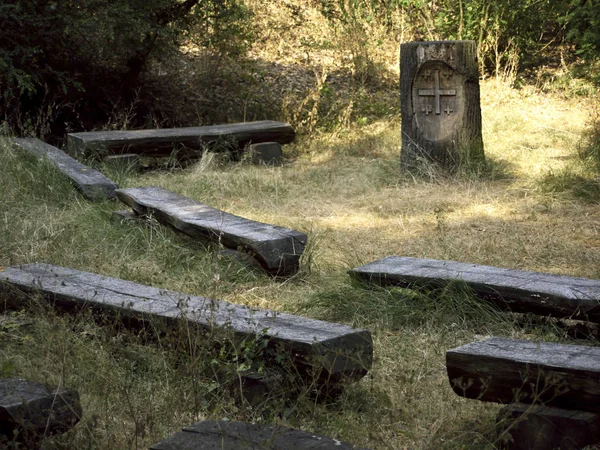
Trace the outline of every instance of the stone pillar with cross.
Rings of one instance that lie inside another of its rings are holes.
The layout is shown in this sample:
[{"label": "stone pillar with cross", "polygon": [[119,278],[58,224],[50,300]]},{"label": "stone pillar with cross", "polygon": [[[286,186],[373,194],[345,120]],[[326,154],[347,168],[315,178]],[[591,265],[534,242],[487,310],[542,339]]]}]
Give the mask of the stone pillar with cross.
[{"label": "stone pillar with cross", "polygon": [[435,42],[413,42],[402,44],[400,52],[402,134],[401,167],[408,170],[417,168],[423,161],[434,162],[445,168],[454,169],[460,167],[477,165],[484,161],[483,143],[481,133],[481,115],[478,71],[475,41],[437,41]]}]

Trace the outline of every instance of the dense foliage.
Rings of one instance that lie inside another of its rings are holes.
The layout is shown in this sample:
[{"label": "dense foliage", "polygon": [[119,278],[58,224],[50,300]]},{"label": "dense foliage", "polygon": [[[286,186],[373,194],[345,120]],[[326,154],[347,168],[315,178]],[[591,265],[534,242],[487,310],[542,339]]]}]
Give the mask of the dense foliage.
[{"label": "dense foliage", "polygon": [[[204,73],[194,85],[173,75],[186,72],[182,48],[208,49],[215,54],[241,57],[252,42],[255,23],[251,22],[252,12],[269,7],[265,0],[247,0],[249,7],[239,0],[131,0],[124,2],[105,0],[6,0],[0,3],[0,121],[17,134],[33,134],[48,138],[64,136],[65,131],[106,127],[116,113],[128,115],[122,126],[132,127],[146,125],[150,118],[161,117],[160,125],[183,125],[186,120],[175,120],[174,113],[188,98],[182,86],[195,93],[203,82],[210,95],[214,81],[213,73]],[[318,32],[302,38],[299,46],[333,49],[359,84],[376,86],[386,73],[382,53],[391,61],[399,42],[412,40],[472,39],[477,42],[481,72],[486,74],[514,78],[519,74],[543,67],[558,67],[577,63],[581,69],[578,73],[597,83],[600,51],[600,2],[589,0],[552,1],[546,0],[297,0],[279,5],[295,12],[296,22],[289,24],[290,29],[304,27],[301,10],[317,8],[332,34]],[[204,95],[204,103],[223,103],[222,96]],[[252,69],[236,69],[241,78],[253,79]],[[272,29],[267,26],[262,28],[263,40],[270,39]],[[165,65],[171,65],[170,76],[158,76]],[[201,115],[203,120],[217,119],[209,112]],[[247,117],[245,107],[242,116]]]},{"label": "dense foliage", "polygon": [[591,60],[597,59],[600,54],[600,4],[592,0],[555,1],[551,0],[440,0],[436,1],[412,0],[321,0],[321,11],[330,21],[346,24],[379,20],[385,23],[390,31],[396,35],[406,35],[408,27],[415,40],[471,39],[477,42],[483,69],[496,74],[502,69],[516,70],[519,63],[525,68],[546,63],[559,46],[566,44],[572,44],[574,52]]},{"label": "dense foliage", "polygon": [[[167,59],[175,54],[182,43],[194,37],[202,45],[226,51],[236,51],[237,47],[230,42],[231,34],[246,38],[243,27],[235,26],[246,19],[247,11],[234,0],[219,0],[211,1],[189,0],[174,2],[170,0],[130,0],[126,2],[116,2],[108,0],[6,0],[0,6],[0,113],[13,129],[23,132],[61,132],[60,127],[90,128],[103,122],[114,109],[130,104],[143,86],[143,76],[152,61]],[[44,122],[56,125],[54,130],[39,129]],[[144,93],[149,99],[152,93]]]}]

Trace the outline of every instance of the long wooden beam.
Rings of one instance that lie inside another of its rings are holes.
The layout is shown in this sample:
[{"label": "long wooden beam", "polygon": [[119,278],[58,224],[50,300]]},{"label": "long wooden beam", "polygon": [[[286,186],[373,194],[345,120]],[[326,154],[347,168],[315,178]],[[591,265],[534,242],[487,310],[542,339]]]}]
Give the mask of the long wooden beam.
[{"label": "long wooden beam", "polygon": [[540,404],[561,408],[600,413],[600,347],[556,344],[494,337],[486,340],[465,345],[447,352],[446,357],[447,372],[452,388],[457,395],[489,402]]},{"label": "long wooden beam", "polygon": [[477,297],[494,302],[501,308],[517,312],[600,322],[600,281],[597,280],[501,268],[456,262],[395,256],[391,256],[348,271],[351,276],[369,283],[407,287],[437,287],[458,281],[465,284]]},{"label": "long wooden beam", "polygon": [[138,214],[144,216],[151,215],[159,221],[193,237],[220,243],[226,247],[236,250],[240,248],[249,253],[272,275],[290,275],[297,271],[300,259],[307,241],[306,234],[282,227],[254,221],[225,212],[159,187],[143,187],[141,188],[120,189],[116,191],[117,198],[129,206]]},{"label": "long wooden beam", "polygon": [[242,148],[249,143],[270,142],[277,142],[281,144],[287,144],[293,141],[295,137],[295,131],[288,123],[272,121],[250,122],[194,127],[142,130],[104,131],[72,133],[68,134],[68,151],[74,155],[83,155],[131,153],[141,154],[149,156],[170,156],[174,150],[180,150],[188,153],[197,154],[208,145],[215,146],[222,144],[228,150]]},{"label": "long wooden beam", "polygon": [[74,186],[82,192],[85,197],[91,200],[101,200],[115,197],[114,191],[118,188],[117,184],[113,182],[101,173],[81,163],[68,155],[63,151],[38,139],[32,138],[16,138],[12,140],[15,146],[28,152],[38,157],[45,158],[63,174],[70,179]]},{"label": "long wooden beam", "polygon": [[39,295],[58,308],[69,311],[77,311],[89,308],[143,323],[151,319],[163,320],[171,324],[182,321],[205,330],[217,328],[229,331],[237,338],[258,337],[268,339],[270,348],[275,348],[291,359],[300,373],[317,371],[326,382],[334,383],[344,379],[357,380],[363,377],[371,366],[373,355],[372,338],[368,331],[343,325],[316,320],[273,311],[237,305],[218,300],[184,294],[77,270],[45,264],[31,264],[15,267],[6,267],[0,274],[0,307],[15,308],[22,307],[22,302],[14,291],[23,292],[29,295]]}]

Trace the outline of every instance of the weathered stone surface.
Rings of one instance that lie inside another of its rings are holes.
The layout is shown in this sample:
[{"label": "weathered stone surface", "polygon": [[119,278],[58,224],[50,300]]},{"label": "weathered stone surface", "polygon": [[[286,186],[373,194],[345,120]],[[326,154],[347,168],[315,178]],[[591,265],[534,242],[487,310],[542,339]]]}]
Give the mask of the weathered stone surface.
[{"label": "weathered stone surface", "polygon": [[276,142],[267,142],[250,145],[248,150],[250,154],[253,164],[258,165],[265,165],[274,166],[281,165],[282,152],[281,145]]},{"label": "weathered stone surface", "polygon": [[500,448],[511,450],[552,450],[560,448],[562,450],[579,450],[588,445],[600,443],[600,415],[587,412],[548,407],[523,404],[513,404],[504,408],[498,415],[497,424]]},{"label": "weathered stone surface", "polygon": [[56,307],[70,312],[88,308],[142,323],[150,319],[174,324],[180,321],[208,330],[215,327],[230,331],[234,337],[243,339],[248,337],[257,336],[268,340],[270,348],[278,348],[290,357],[298,372],[310,372],[313,368],[328,382],[335,383],[343,379],[357,380],[364,376],[372,363],[373,352],[371,335],[368,331],[268,310],[247,307],[207,298],[189,295],[71,269],[45,264],[34,264],[15,267],[7,267],[0,275],[0,302],[0,306],[17,308],[22,306],[18,295],[13,295],[15,290],[34,295],[41,295]]},{"label": "weathered stone surface", "polygon": [[451,386],[457,395],[478,400],[501,403],[511,403],[515,402],[537,404],[600,414],[600,347],[593,347],[535,342],[494,337],[480,342],[472,343],[446,352],[447,371]]},{"label": "weathered stone surface", "polygon": [[73,133],[68,134],[68,149],[71,154],[78,155],[133,153],[151,156],[170,156],[174,149],[182,150],[182,154],[199,155],[207,145],[212,146],[220,143],[235,144],[235,148],[242,148],[251,143],[275,141],[281,144],[291,143],[295,137],[295,130],[287,123],[272,121],[254,122],[182,128],[144,130],[108,131]]},{"label": "weathered stone surface", "polygon": [[401,86],[402,141],[401,160],[402,167],[409,170],[417,167],[420,160],[434,161],[445,167],[450,167],[484,161],[484,156],[481,126],[480,96],[475,41],[436,41],[434,42],[411,42],[402,44],[400,52]]},{"label": "weathered stone surface", "polygon": [[78,392],[71,389],[51,388],[40,383],[14,378],[0,379],[0,434],[10,441],[14,439],[27,442],[49,434],[65,431],[71,428],[80,420],[82,413]]},{"label": "weathered stone surface", "polygon": [[270,274],[283,276],[295,273],[299,265],[299,261],[308,239],[304,233],[281,227],[257,222],[227,213],[162,188],[154,187],[144,187],[142,188],[121,189],[116,191],[117,198],[128,205],[139,215],[150,215],[159,221],[193,237],[213,241],[235,250],[240,249],[251,254]]},{"label": "weathered stone surface", "polygon": [[589,279],[498,268],[458,262],[391,256],[354,269],[349,272],[351,276],[370,282],[383,285],[396,285],[404,287],[432,287],[441,286],[456,280],[465,283],[477,297],[493,302],[502,308],[517,312],[547,315],[600,322],[600,281]]},{"label": "weathered stone surface", "polygon": [[280,426],[257,424],[252,424],[241,422],[218,421],[206,420],[185,428],[180,432],[152,446],[150,450],[246,450],[250,449],[271,450],[359,450],[355,446],[308,432]]},{"label": "weathered stone surface", "polygon": [[118,187],[116,184],[99,172],[83,164],[69,156],[65,152],[38,139],[28,138],[16,138],[12,140],[16,146],[30,153],[43,158],[47,158],[59,171],[69,178],[72,182],[83,194],[87,198],[91,200],[101,200],[115,197],[114,192]]}]

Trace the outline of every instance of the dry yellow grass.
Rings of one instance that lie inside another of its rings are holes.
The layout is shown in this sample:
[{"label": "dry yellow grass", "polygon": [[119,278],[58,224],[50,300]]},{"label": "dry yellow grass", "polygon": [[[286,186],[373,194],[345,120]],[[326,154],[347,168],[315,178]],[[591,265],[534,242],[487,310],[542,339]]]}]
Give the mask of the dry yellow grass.
[{"label": "dry yellow grass", "polygon": [[[413,179],[398,172],[400,134],[398,122],[381,122],[355,129],[342,136],[326,136],[298,143],[291,150],[297,157],[281,168],[259,168],[248,165],[219,165],[205,161],[187,172],[176,174],[149,174],[131,181],[135,185],[158,184],[239,215],[309,232],[314,245],[313,271],[299,279],[277,284],[261,278],[244,283],[227,283],[219,292],[224,300],[324,317],[370,327],[375,335],[376,362],[368,378],[352,388],[338,409],[317,408],[312,416],[288,417],[290,424],[348,440],[372,448],[453,448],[490,447],[494,446],[493,419],[499,407],[458,398],[450,389],[444,365],[445,350],[475,339],[477,333],[491,333],[495,329],[492,323],[473,328],[468,322],[415,321],[396,328],[361,311],[342,317],[336,315],[345,307],[324,302],[313,308],[310,301],[326,293],[341,300],[351,291],[344,273],[348,268],[393,254],[451,260],[586,277],[599,277],[600,245],[598,206],[540,193],[539,180],[548,170],[559,170],[576,155],[578,142],[586,126],[588,108],[585,100],[564,98],[529,90],[518,91],[490,80],[482,85],[484,137],[486,153],[495,171],[491,177],[445,177],[437,173],[432,180]],[[528,338],[562,339],[560,330],[502,325],[499,333]]]},{"label": "dry yellow grass", "polygon": [[347,391],[336,405],[271,405],[259,412],[210,396],[211,381],[199,377],[192,364],[178,361],[169,348],[141,346],[134,337],[103,331],[84,316],[74,324],[51,316],[39,318],[33,331],[0,330],[0,374],[14,374],[57,383],[61,381],[82,391],[85,416],[74,435],[54,448],[142,448],[202,417],[276,421],[375,449],[494,448],[495,438],[493,425],[498,406],[462,399],[451,391],[444,365],[445,350],[486,335],[495,334],[557,341],[568,339],[553,322],[517,324],[513,316],[481,311],[460,296],[450,294],[438,300],[409,303],[401,293],[364,290],[350,284],[345,270],[392,254],[470,262],[503,267],[600,278],[600,214],[596,205],[542,192],[539,182],[548,171],[559,171],[574,158],[591,109],[591,100],[546,94],[531,88],[516,90],[493,80],[482,83],[484,140],[491,175],[452,177],[433,172],[429,178],[415,178],[399,173],[400,130],[399,120],[380,121],[305,139],[284,150],[291,157],[283,168],[221,163],[209,157],[187,170],[123,177],[126,186],[159,185],[232,213],[308,232],[311,245],[301,275],[282,282],[220,260],[212,248],[199,245],[160,226],[112,225],[107,219],[117,204],[87,204],[54,176],[21,162],[21,157],[5,149],[2,158],[7,174],[2,200],[0,266],[42,261],[119,277],[176,290],[368,327],[374,334],[376,360],[370,374]]}]

